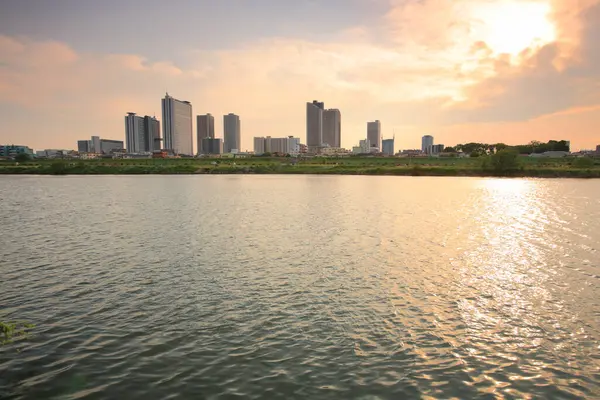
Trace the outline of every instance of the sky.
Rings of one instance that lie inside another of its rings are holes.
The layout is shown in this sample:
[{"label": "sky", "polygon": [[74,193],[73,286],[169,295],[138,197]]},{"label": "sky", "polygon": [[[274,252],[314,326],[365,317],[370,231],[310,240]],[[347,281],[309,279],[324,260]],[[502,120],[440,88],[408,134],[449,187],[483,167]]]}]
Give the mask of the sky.
[{"label": "sky", "polygon": [[223,115],[232,112],[241,116],[242,150],[252,150],[253,136],[295,136],[306,142],[306,101],[324,101],[326,108],[339,108],[342,115],[342,147],[351,148],[366,136],[367,121],[381,120],[383,138],[396,137],[396,149],[420,148],[421,136],[429,134],[445,145],[469,142],[520,144],[535,140],[570,139],[573,149],[592,149],[600,142],[600,0],[168,0],[0,0],[0,144],[25,144],[37,150],[49,148],[76,149],[76,141],[97,135],[103,138],[125,140],[124,117],[128,111],[161,118],[161,98],[166,94],[192,103],[194,114],[215,114],[217,137],[222,137]]}]

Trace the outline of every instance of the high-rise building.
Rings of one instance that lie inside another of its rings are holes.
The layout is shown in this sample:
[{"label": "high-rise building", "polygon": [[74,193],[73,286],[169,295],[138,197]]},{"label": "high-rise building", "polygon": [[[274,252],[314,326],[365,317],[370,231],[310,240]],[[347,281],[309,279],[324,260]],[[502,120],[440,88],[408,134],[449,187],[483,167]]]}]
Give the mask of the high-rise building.
[{"label": "high-rise building", "polygon": [[77,148],[79,153],[90,153],[91,151],[91,141],[89,140],[78,140],[77,143]]},{"label": "high-rise building", "polygon": [[167,93],[162,101],[163,126],[164,148],[172,151],[176,154],[187,155],[193,155],[193,137],[192,106],[190,102],[178,100],[172,97]]},{"label": "high-rise building", "polygon": [[129,153],[135,153],[150,152],[160,149],[160,122],[154,117],[147,116],[143,117],[138,116],[134,113],[130,112],[125,118],[126,148]]},{"label": "high-rise building", "polygon": [[146,141],[144,135],[144,118],[139,116],[132,112],[129,112],[125,119],[126,144],[126,148],[129,153],[139,153],[145,151],[146,145]]},{"label": "high-rise building", "polygon": [[315,101],[307,103],[306,114],[307,146],[313,148],[323,146],[323,122],[324,102]]},{"label": "high-rise building", "polygon": [[155,117],[145,116],[144,119],[144,134],[147,145],[146,150],[148,152],[150,152],[161,149],[160,123]]},{"label": "high-rise building", "polygon": [[253,145],[255,155],[261,155],[265,153],[266,151],[265,142],[265,138],[263,137],[254,137],[253,142],[254,140],[254,147]]},{"label": "high-rise building", "polygon": [[323,111],[323,140],[323,144],[335,148],[341,148],[341,112],[337,109],[328,109]]},{"label": "high-rise building", "polygon": [[201,146],[203,153],[201,154],[207,154],[211,155],[222,154],[223,152],[223,144],[222,139],[218,138],[210,137],[204,137],[201,141]]},{"label": "high-rise building", "polygon": [[386,139],[382,141],[382,153],[389,156],[393,156],[395,154],[395,150],[394,146],[395,138],[391,138],[393,139]]},{"label": "high-rise building", "polygon": [[379,120],[367,123],[367,139],[369,140],[371,147],[381,150],[381,124]]},{"label": "high-rise building", "polygon": [[223,116],[224,126],[224,153],[230,153],[234,151],[241,151],[241,131],[240,120],[239,116],[232,113]]},{"label": "high-rise building", "polygon": [[426,135],[422,137],[422,146],[421,148],[422,152],[426,153],[427,154],[431,154],[434,142],[434,137],[430,135]]},{"label": "high-rise building", "polygon": [[214,123],[214,118],[209,112],[205,115],[197,115],[197,152],[201,154],[205,154],[202,147],[202,139],[207,138],[215,138]]}]

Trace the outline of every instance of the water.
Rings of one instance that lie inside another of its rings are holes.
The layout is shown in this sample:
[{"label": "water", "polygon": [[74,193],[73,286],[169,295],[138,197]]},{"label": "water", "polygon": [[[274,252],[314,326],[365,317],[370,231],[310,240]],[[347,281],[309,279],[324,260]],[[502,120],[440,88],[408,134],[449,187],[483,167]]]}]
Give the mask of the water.
[{"label": "water", "polygon": [[324,176],[118,176],[110,177],[0,177],[1,250],[0,315],[5,319],[23,319],[36,324],[31,338],[0,348],[0,398],[37,399],[298,398],[425,399],[442,398],[600,398],[600,181]]}]

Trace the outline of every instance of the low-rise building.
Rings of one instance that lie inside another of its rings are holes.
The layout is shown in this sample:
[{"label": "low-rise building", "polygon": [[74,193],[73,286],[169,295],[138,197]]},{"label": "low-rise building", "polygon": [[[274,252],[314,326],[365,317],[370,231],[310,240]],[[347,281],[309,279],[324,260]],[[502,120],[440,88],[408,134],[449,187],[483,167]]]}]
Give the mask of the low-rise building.
[{"label": "low-rise building", "polygon": [[15,157],[20,154],[26,154],[32,157],[34,154],[33,150],[27,146],[19,145],[0,145],[0,157],[11,157],[9,158]]}]

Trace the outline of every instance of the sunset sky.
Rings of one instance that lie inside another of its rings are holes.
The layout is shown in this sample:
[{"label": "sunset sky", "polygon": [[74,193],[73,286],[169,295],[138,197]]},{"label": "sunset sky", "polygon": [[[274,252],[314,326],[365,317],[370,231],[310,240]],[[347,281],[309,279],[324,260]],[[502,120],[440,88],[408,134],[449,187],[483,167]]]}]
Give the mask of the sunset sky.
[{"label": "sunset sky", "polygon": [[104,138],[125,140],[123,116],[128,112],[160,116],[160,100],[167,90],[174,97],[192,102],[194,115],[209,112],[216,116],[216,136],[222,137],[222,115],[233,111],[242,118],[242,150],[252,150],[252,136],[296,136],[306,142],[305,103],[318,98],[327,107],[342,110],[342,145],[348,149],[366,136],[366,121],[380,119],[384,138],[396,135],[396,149],[419,148],[421,135],[432,134],[436,142],[452,145],[471,141],[516,144],[533,140],[570,139],[574,149],[588,149],[600,144],[600,0],[120,0],[0,0],[0,144],[23,144],[35,148],[76,148],[76,140],[98,135]]}]

